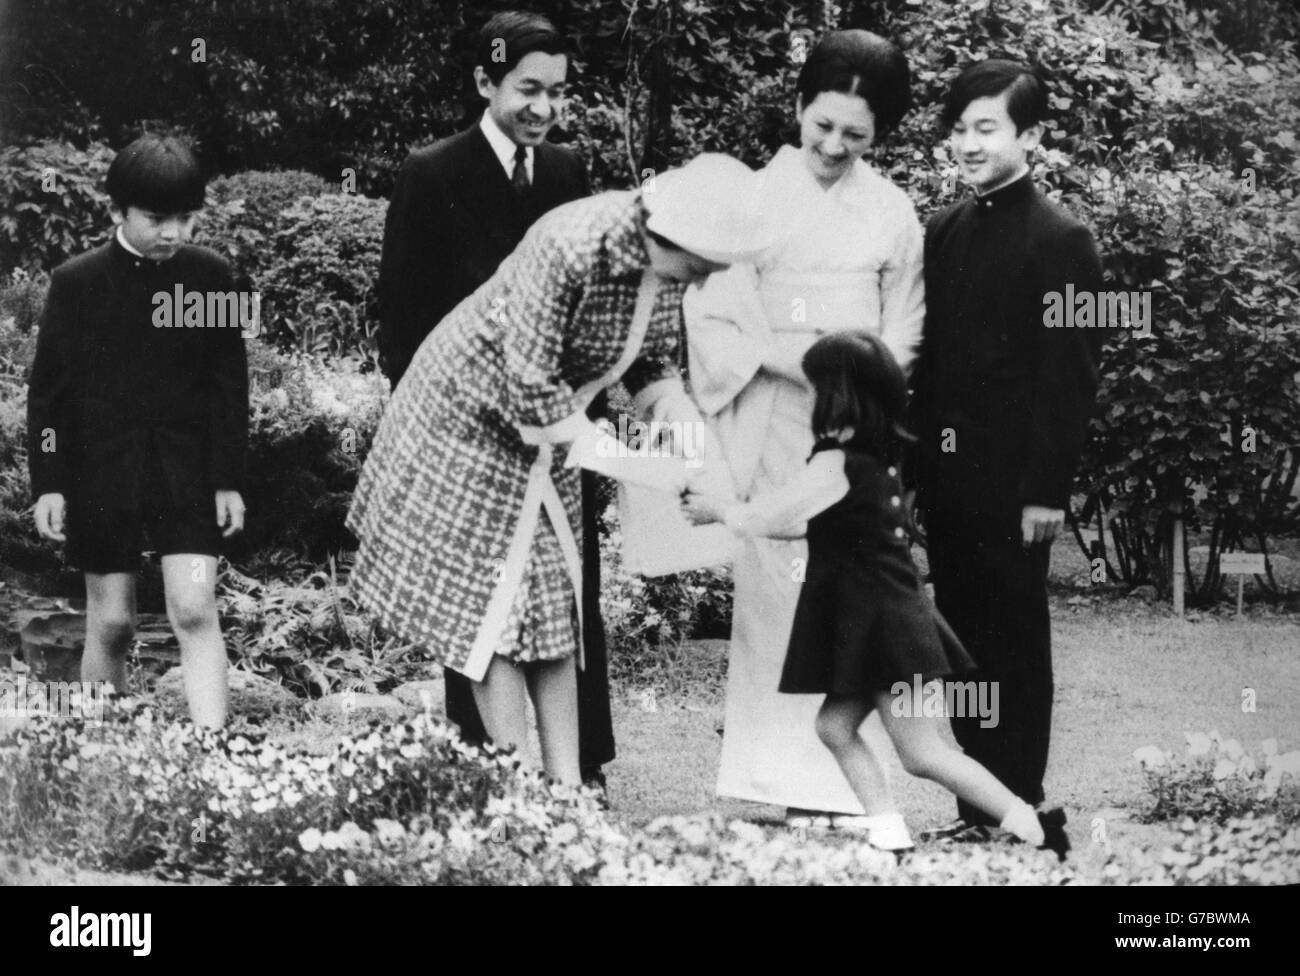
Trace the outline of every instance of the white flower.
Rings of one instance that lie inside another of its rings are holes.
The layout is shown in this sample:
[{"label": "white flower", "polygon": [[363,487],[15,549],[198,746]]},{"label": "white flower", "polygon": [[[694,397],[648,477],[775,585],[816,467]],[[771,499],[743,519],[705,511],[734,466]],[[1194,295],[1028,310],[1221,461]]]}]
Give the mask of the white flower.
[{"label": "white flower", "polygon": [[1278,750],[1278,740],[1275,738],[1271,738],[1260,741],[1261,749],[1264,756],[1272,756],[1277,754]]},{"label": "white flower", "polygon": [[1159,748],[1149,744],[1134,751],[1133,756],[1144,768],[1157,768],[1165,765],[1167,755]]},{"label": "white flower", "polygon": [[356,886],[358,883],[355,872],[351,868],[345,869],[343,877],[344,877],[345,885],[350,886]]},{"label": "white flower", "polygon": [[[1187,753],[1189,757],[1194,757],[1206,755],[1210,752],[1213,746],[1212,738],[1202,733],[1189,732],[1185,734],[1188,744]],[[1217,739],[1217,732],[1211,734]]]},{"label": "white flower", "polygon": [[399,842],[405,837],[406,831],[404,827],[400,822],[389,819],[376,819],[373,823],[376,839],[382,844]]},{"label": "white flower", "polygon": [[1212,775],[1216,781],[1228,778],[1237,772],[1236,764],[1232,760],[1225,757],[1220,757],[1217,761],[1214,767]]},{"label": "white flower", "polygon": [[1270,771],[1277,770],[1279,776],[1285,775],[1300,776],[1300,750],[1293,750],[1284,754],[1268,757],[1268,767]]},{"label": "white flower", "polygon": [[308,853],[313,853],[322,846],[323,837],[319,829],[312,827],[300,834],[298,839],[301,848]]},{"label": "white flower", "polygon": [[1220,749],[1223,755],[1231,759],[1238,759],[1244,755],[1244,750],[1239,741],[1235,739],[1227,739],[1220,743]]}]

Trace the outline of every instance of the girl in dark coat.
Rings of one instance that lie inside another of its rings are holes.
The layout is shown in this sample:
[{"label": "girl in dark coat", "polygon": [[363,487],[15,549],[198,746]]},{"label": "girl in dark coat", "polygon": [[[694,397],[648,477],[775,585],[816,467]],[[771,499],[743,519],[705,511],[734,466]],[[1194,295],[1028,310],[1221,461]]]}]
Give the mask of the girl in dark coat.
[{"label": "girl in dark coat", "polygon": [[826,695],[816,719],[816,733],[832,754],[867,812],[862,824],[873,846],[894,851],[913,846],[878,760],[857,730],[873,709],[878,711],[908,773],[933,780],[994,817],[1016,838],[1063,853],[1068,849],[1062,810],[1038,814],[979,764],[941,739],[938,715],[910,703],[915,687],[972,668],[970,657],[927,598],[910,557],[896,459],[899,446],[908,437],[899,425],[906,406],[905,378],[896,361],[879,338],[863,331],[822,336],[801,360],[816,396],[812,424],[816,445],[804,471],[784,487],[744,504],[688,492],[683,505],[695,523],[722,521],[742,536],[808,537],[809,557],[780,685],[781,693]]}]

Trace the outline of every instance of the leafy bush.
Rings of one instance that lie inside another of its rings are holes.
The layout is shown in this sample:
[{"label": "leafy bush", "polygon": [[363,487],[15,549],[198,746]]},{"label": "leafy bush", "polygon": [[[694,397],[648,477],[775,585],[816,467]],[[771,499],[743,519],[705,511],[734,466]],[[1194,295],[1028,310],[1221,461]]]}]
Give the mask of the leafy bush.
[{"label": "leafy bush", "polygon": [[1186,818],[1177,825],[1178,834],[1173,843],[1153,849],[1140,848],[1112,852],[1103,867],[1101,883],[1117,885],[1203,885],[1226,886],[1257,885],[1294,885],[1300,882],[1300,829],[1293,820],[1269,815],[1232,818],[1222,824]]},{"label": "leafy bush", "polygon": [[332,192],[337,192],[337,188],[315,174],[300,170],[280,170],[276,171],[249,171],[216,178],[209,183],[208,191],[215,202],[243,201],[248,214],[248,224],[266,237],[273,237],[280,227],[277,217],[303,197],[313,197]]},{"label": "leafy bush", "polygon": [[[14,268],[7,281],[0,285],[0,320],[11,317],[19,333],[30,333],[36,326],[42,313],[49,284],[49,275],[40,271],[33,273],[22,267]],[[6,352],[0,350],[0,357],[8,356]],[[30,356],[23,362],[30,363]]]},{"label": "leafy bush", "polygon": [[13,320],[0,316],[0,563],[27,571],[39,572],[56,570],[61,564],[55,545],[44,541],[37,536],[30,512],[32,503],[28,476],[26,410],[27,378],[35,351],[35,335],[18,328]]},{"label": "leafy bush", "polygon": [[1279,754],[1277,740],[1266,740],[1261,744],[1262,760],[1256,761],[1235,739],[1222,739],[1216,730],[1208,734],[1187,733],[1186,757],[1180,759],[1152,745],[1134,752],[1143,769],[1150,801],[1140,816],[1146,821],[1207,820],[1222,824],[1236,817],[1277,815],[1285,824],[1300,824],[1300,750]]},{"label": "leafy bush", "polygon": [[271,243],[272,254],[264,272],[254,280],[263,297],[263,326],[268,338],[279,345],[314,354],[359,353],[377,362],[378,309],[375,295],[386,211],[386,202],[352,194],[328,194],[295,202],[282,215],[283,223]]},{"label": "leafy bush", "polygon": [[285,212],[303,197],[313,197],[331,191],[332,187],[317,175],[297,170],[263,172],[252,171],[217,177],[208,184],[208,203],[198,227],[195,240],[226,255],[240,272],[256,284],[274,261],[273,240],[286,224]]},{"label": "leafy bush", "polygon": [[259,581],[226,566],[220,577],[218,597],[227,649],[235,658],[236,666],[284,684],[300,697],[318,697],[340,691],[386,692],[399,683],[421,677],[427,668],[411,647],[383,637],[336,580],[332,572],[314,572],[300,584]]},{"label": "leafy bush", "polygon": [[339,357],[328,364],[306,355],[285,355],[257,342],[249,344],[250,394],[250,431],[247,496],[248,518],[244,535],[231,555],[237,562],[259,550],[286,549],[321,564],[331,554],[356,545],[343,523],[361,467],[373,439],[388,392],[387,382],[377,373],[363,371],[356,359]]},{"label": "leafy bush", "polygon": [[108,199],[101,186],[113,153],[101,143],[82,150],[60,142],[45,142],[27,146],[10,146],[0,150],[0,198],[7,202],[0,216],[0,275],[20,266],[30,271],[51,270],[62,262],[101,243],[109,235]]},{"label": "leafy bush", "polygon": [[724,568],[698,570],[658,577],[644,577],[624,571],[621,560],[621,534],[617,526],[617,511],[611,507],[605,514],[604,523],[610,527],[601,539],[602,611],[611,643],[626,650],[672,644],[696,636],[706,627],[708,635],[717,636],[730,620],[730,571]]}]

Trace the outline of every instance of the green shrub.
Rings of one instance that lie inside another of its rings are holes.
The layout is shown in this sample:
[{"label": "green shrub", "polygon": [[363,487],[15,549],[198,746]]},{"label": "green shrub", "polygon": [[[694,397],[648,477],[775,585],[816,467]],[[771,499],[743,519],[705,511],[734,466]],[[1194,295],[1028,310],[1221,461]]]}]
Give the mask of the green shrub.
[{"label": "green shrub", "polygon": [[254,281],[263,298],[263,327],[269,340],[287,348],[315,354],[358,353],[377,362],[378,309],[375,296],[386,211],[385,201],[349,194],[328,194],[295,202],[282,214],[283,223],[271,243],[271,256],[263,272]]},{"label": "green shrub", "polygon": [[388,384],[377,372],[364,372],[356,358],[339,358],[327,363],[308,356],[281,354],[259,342],[249,343],[250,395],[250,428],[246,501],[248,512],[245,533],[231,553],[237,563],[260,550],[285,549],[321,564],[333,553],[356,546],[343,524],[360,469],[373,439],[388,392]]},{"label": "green shrub", "polygon": [[226,566],[221,573],[218,596],[226,645],[237,666],[282,684],[301,697],[318,697],[340,691],[387,692],[398,684],[424,676],[427,666],[413,649],[381,635],[330,572],[314,572],[297,585],[275,581],[263,583]]},{"label": "green shrub", "polygon": [[670,647],[692,637],[723,637],[727,635],[731,618],[731,574],[728,567],[709,568],[657,577],[644,577],[624,571],[621,559],[621,537],[616,506],[611,504],[604,512],[601,521],[601,607],[608,640],[613,651],[631,657],[662,647]]},{"label": "green shrub", "polygon": [[[0,320],[11,317],[19,333],[30,333],[36,326],[42,313],[49,284],[49,275],[40,271],[33,273],[19,266],[12,272],[7,281],[0,283]],[[8,358],[8,352],[0,349],[0,358]],[[28,356],[24,363],[30,363],[32,357]],[[12,337],[6,337],[5,342],[12,341]]]},{"label": "green shrub", "polygon": [[1187,733],[1186,757],[1179,758],[1154,746],[1143,747],[1134,754],[1143,767],[1149,801],[1139,815],[1146,821],[1206,820],[1221,824],[1244,816],[1276,816],[1286,824],[1300,824],[1300,750],[1279,754],[1276,739],[1261,743],[1262,757],[1258,761],[1244,750],[1236,739],[1222,739],[1216,730],[1208,734]]},{"label": "green shrub", "polygon": [[1294,885],[1300,882],[1300,829],[1294,822],[1274,815],[1252,816],[1228,819],[1224,824],[1186,819],[1177,825],[1177,835],[1172,844],[1111,852],[1103,866],[1101,883],[1111,885],[1199,885],[1203,886]]},{"label": "green shrub", "polygon": [[57,547],[37,536],[30,512],[32,503],[28,473],[26,411],[27,378],[35,351],[35,334],[18,329],[13,320],[0,316],[0,563],[30,572],[56,571],[61,564]]},{"label": "green shrub", "polygon": [[108,147],[97,143],[84,150],[60,142],[45,142],[27,146],[10,146],[0,150],[0,199],[7,201],[0,217],[0,275],[20,266],[30,271],[51,270],[66,260],[105,241],[111,226],[107,197],[101,187],[113,154]]},{"label": "green shrub", "polygon": [[302,197],[312,197],[332,191],[330,184],[313,174],[297,170],[263,172],[252,171],[217,177],[208,184],[208,203],[197,230],[195,240],[226,255],[238,270],[256,284],[275,261],[272,245],[276,236],[286,225],[285,213]]}]

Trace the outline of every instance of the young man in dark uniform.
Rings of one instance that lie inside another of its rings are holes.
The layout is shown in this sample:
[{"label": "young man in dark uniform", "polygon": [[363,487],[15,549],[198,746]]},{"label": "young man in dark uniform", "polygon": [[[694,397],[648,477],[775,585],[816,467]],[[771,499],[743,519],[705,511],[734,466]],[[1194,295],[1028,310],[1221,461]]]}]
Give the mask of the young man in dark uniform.
[{"label": "young man in dark uniform", "polygon": [[[475,82],[488,107],[479,121],[469,128],[411,155],[401,169],[388,209],[379,283],[381,318],[380,342],[383,370],[395,388],[423,340],[452,309],[491,277],[538,217],[557,206],[590,194],[585,165],[574,152],[545,142],[564,104],[569,43],[545,17],[511,10],[492,17],[479,33]],[[583,472],[584,531],[583,628],[585,665],[578,677],[580,752],[583,779],[603,785],[601,766],[614,758],[604,633],[599,611],[599,552],[593,475]],[[468,741],[480,742],[486,737],[468,679],[446,669],[447,712]],[[593,414],[604,410],[603,396],[592,407]]]},{"label": "young man in dark uniform", "polygon": [[[979,717],[953,717],[953,730],[961,746],[1030,805],[1043,802],[1054,688],[1046,581],[1051,541],[1061,529],[1096,392],[1101,331],[1045,326],[1044,308],[1052,293],[1097,294],[1103,287],[1098,249],[1087,228],[1034,187],[1027,158],[1041,137],[1047,101],[1044,83],[1030,68],[1009,61],[989,60],[967,68],[956,80],[946,100],[943,120],[963,177],[976,194],[938,214],[928,224],[924,252],[927,313],[922,349],[914,378],[918,506],[923,511],[936,603],[980,667],[977,679],[998,683],[1000,707],[995,726],[984,728]],[[991,826],[979,811],[959,802],[959,819],[930,835],[988,838]]]}]

